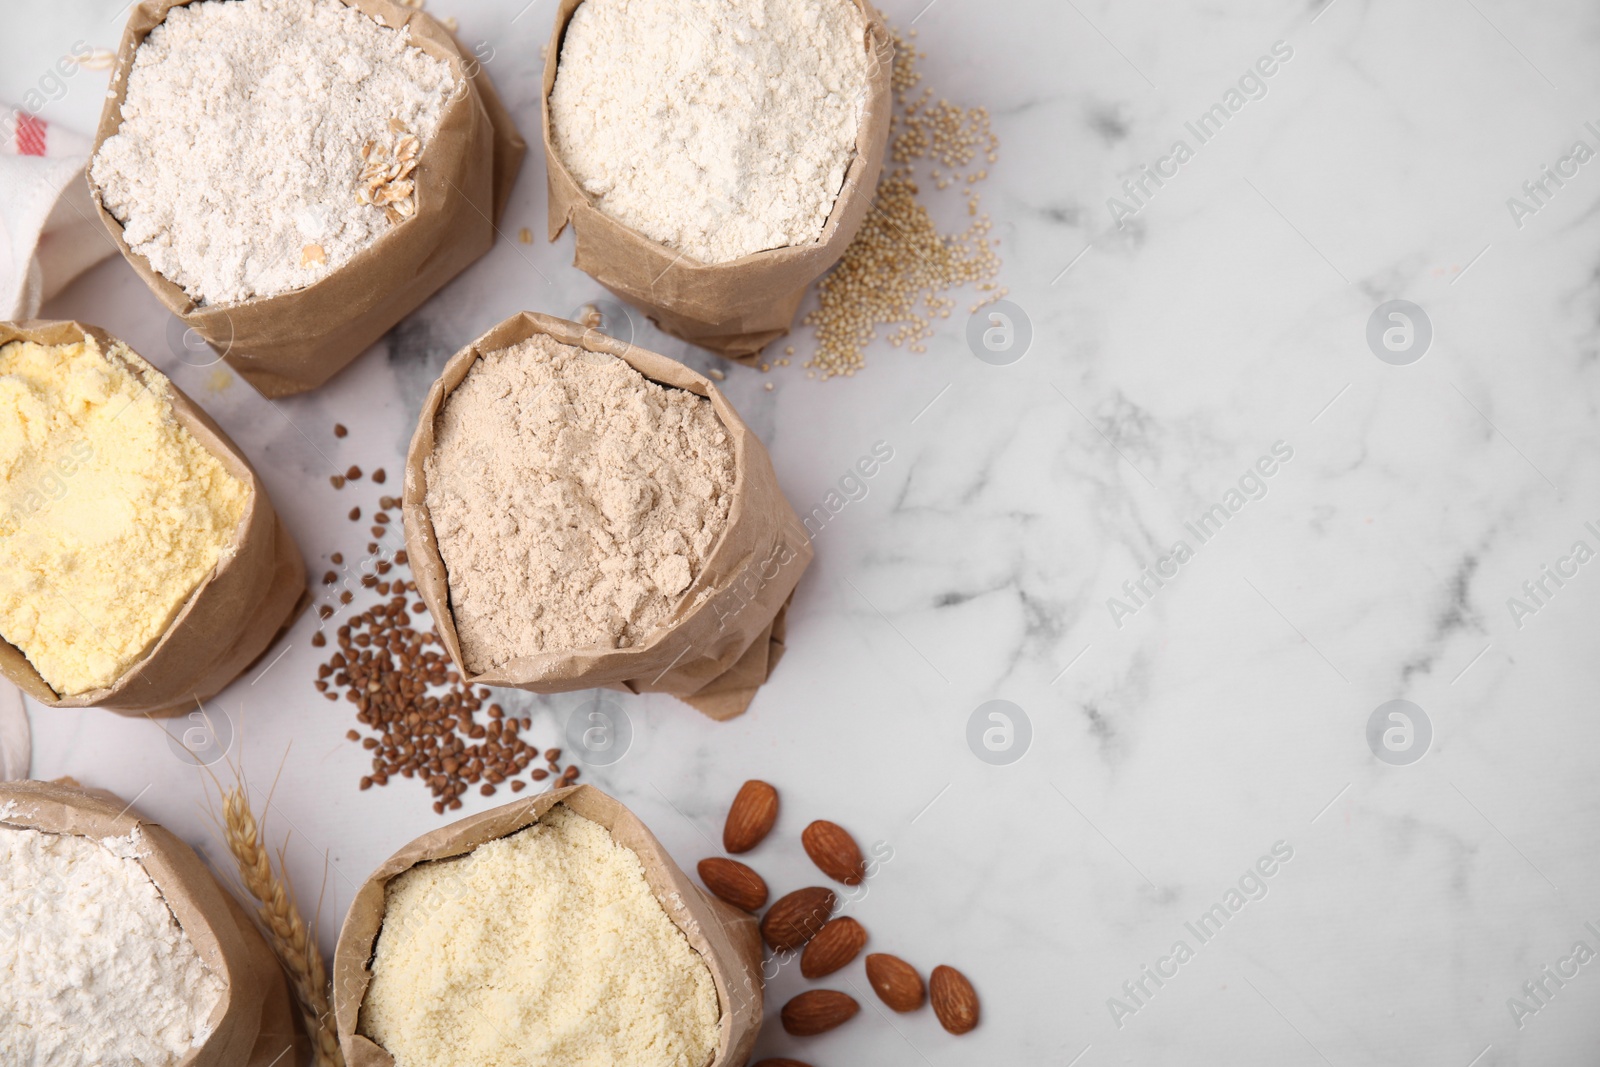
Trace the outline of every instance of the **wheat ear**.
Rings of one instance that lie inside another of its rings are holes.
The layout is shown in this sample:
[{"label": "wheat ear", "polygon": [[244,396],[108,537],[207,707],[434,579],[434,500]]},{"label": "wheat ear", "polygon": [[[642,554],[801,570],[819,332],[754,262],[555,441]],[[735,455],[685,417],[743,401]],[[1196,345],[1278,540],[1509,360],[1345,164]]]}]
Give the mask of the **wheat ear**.
[{"label": "wheat ear", "polygon": [[224,792],[224,833],[244,886],[258,904],[257,912],[276,954],[289,974],[305,1027],[312,1040],[315,1067],[345,1067],[334,1030],[325,965],[319,948],[310,934],[290,891],[275,871],[259,825],[252,812],[245,786],[240,782]]}]

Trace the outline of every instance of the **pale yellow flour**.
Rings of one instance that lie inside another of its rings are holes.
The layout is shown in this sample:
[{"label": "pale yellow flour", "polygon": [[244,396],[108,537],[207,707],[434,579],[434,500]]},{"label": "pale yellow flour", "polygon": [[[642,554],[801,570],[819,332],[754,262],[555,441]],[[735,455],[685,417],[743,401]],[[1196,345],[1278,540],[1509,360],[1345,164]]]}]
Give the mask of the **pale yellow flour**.
[{"label": "pale yellow flour", "polygon": [[385,916],[372,963],[373,978],[361,1012],[360,1031],[384,1047],[403,1067],[705,1067],[717,1049],[719,1004],[710,970],[654,897],[637,855],[615,843],[605,828],[559,804],[531,828],[485,844],[463,857],[416,866],[388,884]]},{"label": "pale yellow flour", "polygon": [[0,347],[0,634],[21,650],[57,694],[72,695],[112,684],[156,642],[195,588],[233,547],[250,490],[175,420],[167,379],[120,343],[109,359],[92,337],[85,342],[51,347],[20,341]]}]

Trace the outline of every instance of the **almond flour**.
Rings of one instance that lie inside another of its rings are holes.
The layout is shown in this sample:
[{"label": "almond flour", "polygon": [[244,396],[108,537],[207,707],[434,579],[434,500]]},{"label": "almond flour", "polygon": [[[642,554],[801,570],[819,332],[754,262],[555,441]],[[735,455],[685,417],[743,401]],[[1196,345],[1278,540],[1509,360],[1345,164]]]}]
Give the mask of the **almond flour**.
[{"label": "almond flour", "polygon": [[553,141],[563,161],[600,210],[660,243],[707,263],[725,262],[763,250],[812,242],[821,235],[852,158],[868,80],[865,18],[850,0],[717,0],[587,0],[574,12],[565,33],[549,107]]},{"label": "almond flour", "polygon": [[207,969],[139,861],[140,835],[102,841],[23,828],[0,827],[0,1010],[0,1063],[57,1067],[98,1067],[139,1064],[145,1067],[171,1067],[209,1036],[208,1020],[223,992],[222,981]]},{"label": "almond flour", "polygon": [[123,224],[127,245],[199,303],[224,304],[279,295],[326,277],[415,211],[411,174],[420,151],[437,129],[455,81],[447,64],[408,44],[408,31],[392,29],[339,0],[204,0],[172,9],[139,47],[129,77],[121,125],[92,160],[89,173],[108,211]]},{"label": "almond flour", "polygon": [[618,357],[571,347],[540,334],[510,348],[484,354],[446,401],[437,420],[435,447],[425,462],[427,505],[448,577],[450,604],[467,668],[475,675],[505,665],[516,657],[579,649],[633,647],[665,622],[694,581],[727,523],[735,482],[733,446],[708,400],[686,391],[657,385]]},{"label": "almond flour", "polygon": [[546,1067],[705,1067],[718,1047],[719,1001],[710,969],[655,898],[638,857],[614,841],[606,828],[558,804],[531,828],[481,845],[465,856],[416,866],[388,883],[385,914],[371,963],[372,979],[360,1015],[360,1031],[384,1047],[400,1067],[536,1064]]}]

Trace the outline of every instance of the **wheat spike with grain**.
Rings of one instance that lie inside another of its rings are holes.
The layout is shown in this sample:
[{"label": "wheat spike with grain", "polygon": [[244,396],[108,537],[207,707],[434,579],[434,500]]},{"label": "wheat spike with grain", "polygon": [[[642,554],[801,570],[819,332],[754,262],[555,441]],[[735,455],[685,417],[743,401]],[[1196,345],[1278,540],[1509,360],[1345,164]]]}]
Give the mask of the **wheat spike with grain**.
[{"label": "wheat spike with grain", "polygon": [[223,793],[225,838],[246,889],[258,903],[257,914],[275,952],[287,972],[308,1034],[312,1038],[315,1067],[344,1067],[344,1060],[334,1033],[326,972],[321,952],[306,925],[290,889],[276,873],[260,827],[252,812],[245,783],[238,782]]}]

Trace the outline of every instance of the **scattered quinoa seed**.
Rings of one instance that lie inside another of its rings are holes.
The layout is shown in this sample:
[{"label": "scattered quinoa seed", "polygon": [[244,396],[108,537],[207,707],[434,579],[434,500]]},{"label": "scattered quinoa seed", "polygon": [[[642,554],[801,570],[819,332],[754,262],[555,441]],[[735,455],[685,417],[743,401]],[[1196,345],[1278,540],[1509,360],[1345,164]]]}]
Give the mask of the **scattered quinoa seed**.
[{"label": "scattered quinoa seed", "polygon": [[[999,145],[986,107],[962,108],[933,96],[931,87],[913,95],[921,79],[916,60],[927,57],[894,33],[895,59],[891,78],[894,103],[888,158],[875,195],[875,207],[835,268],[817,284],[818,304],[802,321],[813,327],[818,347],[804,365],[813,379],[851,376],[865,365],[865,348],[881,334],[891,345],[922,353],[938,322],[950,318],[958,303],[950,291],[972,284],[985,294],[976,307],[999,300],[1007,292],[992,285],[1000,266],[989,216],[980,212],[976,183],[987,177],[987,167],[967,170],[979,160],[995,163]],[[921,196],[916,167],[936,163],[927,176],[938,190],[960,184],[971,222],[963,233],[944,234],[936,227]]]}]

